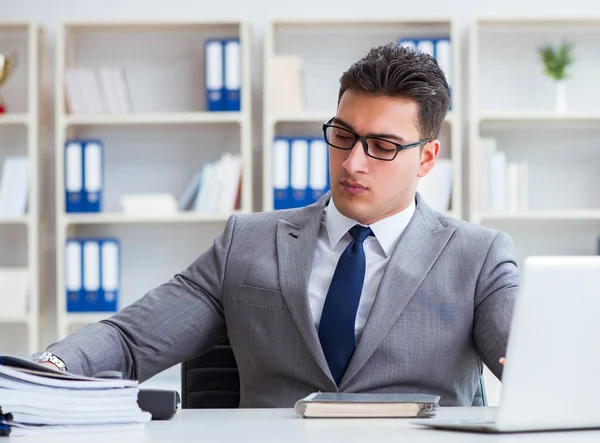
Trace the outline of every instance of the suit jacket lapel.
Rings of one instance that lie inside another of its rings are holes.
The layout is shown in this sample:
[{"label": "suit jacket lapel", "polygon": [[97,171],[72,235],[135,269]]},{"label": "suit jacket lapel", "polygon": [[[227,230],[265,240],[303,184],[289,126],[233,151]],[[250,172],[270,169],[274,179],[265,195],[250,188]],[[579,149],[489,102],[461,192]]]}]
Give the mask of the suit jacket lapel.
[{"label": "suit jacket lapel", "polygon": [[341,390],[358,373],[386,336],[426,276],[450,238],[456,228],[443,226],[434,211],[423,202],[417,194],[417,208],[411,221],[403,233],[396,249],[390,258],[381,282],[370,314],[364,328],[353,357],[340,385]]},{"label": "suit jacket lapel", "polygon": [[326,375],[333,381],[329,368],[323,353],[313,321],[308,298],[308,285],[313,263],[317,240],[323,215],[323,210],[329,198],[328,193],[314,205],[309,206],[306,210],[300,211],[293,217],[287,220],[279,220],[277,227],[277,245],[279,276],[282,293],[291,314],[302,337],[314,359]]}]

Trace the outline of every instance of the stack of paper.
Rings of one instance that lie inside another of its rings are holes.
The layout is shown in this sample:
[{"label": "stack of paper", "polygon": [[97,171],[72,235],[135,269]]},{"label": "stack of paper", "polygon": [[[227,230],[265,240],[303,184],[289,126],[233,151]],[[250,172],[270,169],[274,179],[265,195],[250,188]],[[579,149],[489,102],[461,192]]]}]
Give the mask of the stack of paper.
[{"label": "stack of paper", "polygon": [[150,421],[152,415],[139,409],[137,399],[139,390],[137,381],[114,379],[89,378],[58,371],[25,359],[9,356],[0,356],[0,435],[39,435],[63,433],[141,430],[146,422]]}]

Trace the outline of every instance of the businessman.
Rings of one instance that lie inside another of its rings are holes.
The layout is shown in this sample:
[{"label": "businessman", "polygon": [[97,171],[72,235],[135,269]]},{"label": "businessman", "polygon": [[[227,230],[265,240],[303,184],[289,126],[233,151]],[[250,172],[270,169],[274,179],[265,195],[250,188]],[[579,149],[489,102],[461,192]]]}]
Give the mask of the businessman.
[{"label": "businessman", "polygon": [[329,147],[331,191],[316,203],[299,209],[231,216],[221,236],[185,270],[108,319],[91,325],[49,347],[43,359],[69,371],[89,375],[106,370],[118,370],[141,382],[171,366],[201,354],[228,338],[234,351],[240,375],[240,407],[290,407],[299,399],[315,391],[364,392],[421,392],[441,395],[441,405],[473,405],[483,362],[501,378],[500,359],[505,353],[518,280],[513,244],[507,235],[435,212],[416,191],[417,183],[434,167],[441,146],[437,138],[450,104],[449,87],[434,58],[394,44],[375,48],[348,69],[340,79],[337,113],[322,128]]}]

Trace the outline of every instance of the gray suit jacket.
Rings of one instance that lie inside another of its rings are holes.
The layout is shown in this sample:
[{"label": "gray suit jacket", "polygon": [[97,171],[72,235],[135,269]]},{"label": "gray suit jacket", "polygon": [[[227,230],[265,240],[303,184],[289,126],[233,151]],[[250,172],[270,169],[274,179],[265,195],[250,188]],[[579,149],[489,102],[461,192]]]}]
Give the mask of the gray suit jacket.
[{"label": "gray suit jacket", "polygon": [[106,320],[89,326],[48,348],[65,361],[70,371],[90,375],[105,370],[119,370],[142,381],[171,366],[204,353],[228,336],[239,367],[241,407],[290,407],[299,399],[314,391],[368,392],[421,392],[441,395],[441,405],[471,405],[482,369],[482,361],[500,378],[501,370],[498,360],[505,352],[518,279],[512,243],[507,235],[436,213],[417,195],[416,211],[391,257],[357,348],[339,388],[333,381],[321,348],[308,303],[307,290],[319,230],[329,194],[314,204],[300,209],[232,216],[214,244],[186,269],[133,304]]}]

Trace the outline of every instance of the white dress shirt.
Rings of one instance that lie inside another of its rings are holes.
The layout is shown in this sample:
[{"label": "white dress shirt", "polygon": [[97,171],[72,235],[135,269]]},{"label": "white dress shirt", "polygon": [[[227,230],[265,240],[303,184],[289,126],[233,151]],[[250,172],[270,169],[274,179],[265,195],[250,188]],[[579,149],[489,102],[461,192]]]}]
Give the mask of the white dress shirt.
[{"label": "white dress shirt", "polygon": [[[348,230],[359,223],[341,214],[337,209],[332,198],[325,210],[318,237],[311,275],[308,286],[308,297],[313,320],[318,331],[321,315],[329,287],[340,256],[352,240]],[[359,339],[374,302],[379,285],[390,257],[397,245],[400,237],[414,213],[415,209],[414,199],[412,204],[407,208],[399,213],[381,220],[369,226],[375,235],[369,236],[364,242],[364,247],[366,262],[366,269],[364,282],[355,323],[355,335],[357,343]]]}]

